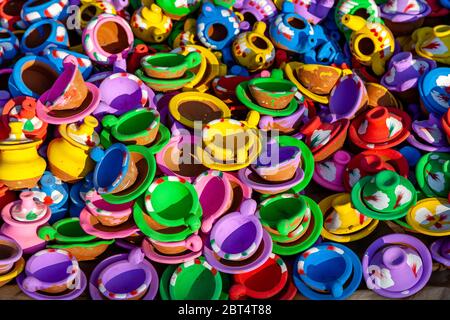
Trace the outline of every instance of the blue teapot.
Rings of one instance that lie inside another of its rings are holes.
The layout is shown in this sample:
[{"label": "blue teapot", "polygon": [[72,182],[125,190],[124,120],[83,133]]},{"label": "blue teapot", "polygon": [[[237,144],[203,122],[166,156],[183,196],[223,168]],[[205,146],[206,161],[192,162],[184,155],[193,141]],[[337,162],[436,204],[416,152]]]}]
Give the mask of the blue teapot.
[{"label": "blue teapot", "polygon": [[304,55],[304,62],[308,64],[318,64],[327,65],[336,64],[349,63],[348,59],[346,59],[339,45],[336,40],[332,37],[326,34],[324,28],[319,25],[314,25],[314,34],[317,41],[315,47],[308,51]]},{"label": "blue teapot", "polygon": [[292,2],[284,1],[282,9],[282,13],[277,16],[271,23],[269,29],[269,34],[273,43],[277,48],[302,54],[307,52],[316,47],[317,41],[316,37],[314,33],[314,29],[308,21],[295,12],[295,8]]}]

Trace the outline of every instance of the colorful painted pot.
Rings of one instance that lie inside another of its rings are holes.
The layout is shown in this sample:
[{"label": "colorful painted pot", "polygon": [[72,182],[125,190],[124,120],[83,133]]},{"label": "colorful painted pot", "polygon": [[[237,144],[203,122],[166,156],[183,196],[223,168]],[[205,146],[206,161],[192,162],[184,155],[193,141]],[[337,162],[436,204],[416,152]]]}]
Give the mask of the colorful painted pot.
[{"label": "colorful painted pot", "polygon": [[80,277],[81,270],[79,268],[78,262],[71,254],[63,250],[45,249],[38,252],[31,256],[27,262],[25,268],[26,277],[23,279],[22,284],[26,291],[30,292],[34,292],[38,291],[49,294],[60,294],[67,290],[74,290],[76,279]]},{"label": "colorful painted pot", "polygon": [[450,255],[449,257],[450,247],[449,249],[450,242],[448,237],[444,238],[440,238],[432,243],[430,247],[431,254],[433,259],[438,262],[441,263],[448,268],[450,267]]},{"label": "colorful painted pot", "polygon": [[22,20],[28,24],[32,24],[38,21],[45,19],[59,20],[62,21],[67,17],[68,13],[69,0],[52,0],[48,1],[36,1],[26,2],[23,6],[21,10],[21,16]]},{"label": "colorful painted pot", "polygon": [[342,22],[345,26],[353,31],[350,37],[350,50],[354,58],[363,65],[371,66],[373,72],[377,75],[382,75],[385,71],[385,65],[394,53],[395,41],[391,31],[381,23],[377,22],[370,22],[365,20],[361,17],[349,14],[345,14],[342,18]]},{"label": "colorful painted pot", "polygon": [[107,114],[119,116],[126,112],[142,107],[147,107],[154,108],[155,95],[152,90],[143,83],[139,78],[132,74],[126,73],[113,73],[103,79],[99,86],[100,92],[100,103],[93,113],[96,117],[102,117]]},{"label": "colorful painted pot", "polygon": [[445,115],[450,106],[450,95],[448,92],[448,88],[450,84],[450,68],[435,68],[427,73],[419,79],[419,83],[418,87],[422,105],[428,112],[433,113],[439,116]]},{"label": "colorful painted pot", "polygon": [[[46,163],[44,159],[37,153],[37,148],[42,142],[42,140],[31,140],[25,137],[22,127],[22,122],[10,122],[9,125],[10,130],[9,137],[0,142],[0,183],[4,184],[11,190],[17,190],[34,187],[45,171]],[[34,166],[29,166],[31,162]]]},{"label": "colorful painted pot", "polygon": [[81,4],[79,8],[79,15],[80,27],[84,30],[91,20],[96,17],[104,13],[115,15],[117,15],[117,11],[112,3],[107,0],[81,0]]},{"label": "colorful painted pot", "polygon": [[332,123],[326,123],[322,122],[319,116],[315,116],[299,130],[306,138],[305,142],[306,142],[314,156],[314,161],[321,161],[327,158],[342,147],[345,141],[350,123],[348,119],[341,119]]},{"label": "colorful painted pot", "polygon": [[360,77],[355,74],[348,75],[343,75],[336,83],[329,96],[329,109],[330,113],[329,118],[330,122],[334,122],[341,119],[351,119],[357,112],[365,107],[368,101],[368,95],[364,84]]},{"label": "colorful painted pot", "polygon": [[307,250],[298,257],[295,264],[297,269],[294,272],[294,282],[301,294],[310,299],[315,300],[340,300],[345,299],[352,295],[358,287],[362,277],[362,272],[361,263],[355,253],[348,248],[340,244],[331,243],[323,243]]},{"label": "colorful painted pot", "polygon": [[21,258],[15,263],[10,271],[4,274],[0,275],[0,288],[15,278],[23,271],[25,264],[25,258]]},{"label": "colorful painted pot", "polygon": [[[200,174],[209,169],[200,162],[199,153],[196,151],[197,145],[201,141],[198,137],[191,135],[175,135],[163,149],[155,155],[158,168],[164,175],[174,175],[192,182]],[[185,155],[189,155],[189,159],[182,159]]]},{"label": "colorful painted pot", "polygon": [[151,78],[164,79],[174,79],[182,77],[186,72],[188,70],[197,67],[201,62],[201,55],[197,52],[191,52],[186,56],[176,53],[157,53],[143,57],[141,60],[142,67],[147,76]]},{"label": "colorful painted pot", "polygon": [[277,48],[301,54],[303,54],[310,50],[316,46],[317,40],[314,35],[314,29],[306,19],[295,11],[295,7],[293,2],[285,1],[282,7],[282,13],[278,15],[271,23],[269,29],[270,37],[274,44]]},{"label": "colorful painted pot", "polygon": [[[246,167],[255,160],[261,151],[261,139],[258,132],[257,126],[259,119],[259,113],[250,110],[245,121],[240,121],[232,119],[219,119],[208,122],[202,131],[202,140],[204,147],[198,146],[198,154],[201,155],[201,161],[203,165],[211,169],[223,171],[233,171]],[[230,148],[226,146],[227,141],[231,141],[232,138],[236,143]]]},{"label": "colorful painted pot", "polygon": [[156,0],[156,4],[161,7],[166,14],[172,19],[179,20],[188,15],[196,11],[200,6],[202,1],[198,0],[175,2],[168,0]]},{"label": "colorful painted pot", "polygon": [[426,1],[420,0],[415,0],[411,1],[405,0],[396,0],[385,3],[380,6],[380,14],[389,29],[396,35],[407,35],[421,27],[425,19],[431,12],[431,8]]},{"label": "colorful painted pot", "polygon": [[250,256],[246,259],[238,261],[232,261],[219,257],[214,251],[211,247],[209,239],[205,242],[204,251],[204,255],[209,264],[218,270],[225,273],[232,274],[238,274],[254,270],[262,265],[269,259],[272,249],[272,242],[269,234],[264,230],[262,232],[262,239],[260,244],[255,253]]},{"label": "colorful painted pot", "polygon": [[18,52],[19,46],[19,41],[15,35],[10,31],[8,29],[2,28],[0,26],[0,45],[2,53],[1,58],[0,56],[0,61],[3,65],[3,62],[8,61],[9,61],[15,58]]},{"label": "colorful painted pot", "polygon": [[293,255],[305,250],[315,243],[319,239],[321,230],[322,229],[323,219],[322,213],[319,206],[311,199],[305,196],[298,196],[304,199],[311,214],[309,223],[302,224],[307,231],[301,230],[301,236],[297,238],[295,235],[294,240],[291,239],[293,238],[283,239],[284,242],[273,241],[273,253],[280,255]]},{"label": "colorful painted pot", "polygon": [[138,69],[135,74],[139,78],[149,87],[154,90],[162,92],[173,91],[183,88],[187,84],[191,82],[195,78],[195,74],[189,70],[185,72],[183,76],[179,78],[175,79],[167,79],[153,78],[147,77],[141,69]]},{"label": "colorful painted pot", "polygon": [[336,5],[336,9],[334,15],[336,25],[339,30],[344,33],[345,37],[349,39],[353,30],[342,23],[342,18],[345,14],[349,14],[361,17],[371,22],[384,23],[380,16],[380,12],[375,0],[361,0],[356,2],[348,0],[339,0]]},{"label": "colorful painted pot", "polygon": [[450,183],[448,182],[450,157],[447,153],[430,152],[422,156],[416,166],[416,174],[417,184],[426,196],[431,197],[446,197],[450,191]]},{"label": "colorful painted pot", "polygon": [[270,197],[260,203],[260,206],[256,214],[266,230],[276,235],[287,236],[299,226],[302,222],[304,217],[309,210],[304,198],[300,197],[295,194],[289,194],[285,193],[280,195]]},{"label": "colorful painted pot", "polygon": [[133,33],[127,21],[119,16],[104,13],[92,19],[83,31],[83,45],[85,52],[91,60],[104,65],[109,65],[125,61],[129,52],[132,48],[134,39]]},{"label": "colorful painted pot", "polygon": [[49,223],[52,223],[61,219],[64,218],[68,210],[69,189],[67,185],[53,175],[50,171],[45,171],[44,174],[39,181],[38,185],[37,185],[30,190],[34,193],[34,198],[47,205],[48,205],[52,213],[51,220],[50,218]]},{"label": "colorful painted pot", "polygon": [[213,170],[208,170],[198,176],[195,180],[193,184],[197,192],[200,204],[202,208],[203,212],[201,228],[204,233],[208,233],[211,229],[214,223],[224,214],[225,214],[232,204],[233,194],[232,186],[227,177],[222,172]]},{"label": "colorful painted pot", "polygon": [[449,64],[450,60],[450,26],[446,25],[439,25],[432,28],[426,27],[418,29],[413,33],[412,37],[415,42],[415,50],[417,54],[421,56],[435,61],[440,63]]},{"label": "colorful painted pot", "polygon": [[57,47],[68,48],[69,44],[69,39],[67,31],[63,23],[55,20],[45,19],[32,24],[25,32],[22,37],[20,45],[22,53],[42,54],[46,48]]},{"label": "colorful painted pot", "polygon": [[271,42],[264,34],[267,25],[263,22],[259,21],[253,25],[253,30],[242,33],[237,36],[232,45],[232,53],[235,60],[242,66],[246,67],[251,72],[270,67],[273,63],[275,58],[275,48]]},{"label": "colorful painted pot", "polygon": [[99,194],[116,193],[120,193],[133,185],[137,178],[138,172],[135,162],[126,146],[122,144],[116,143],[104,151],[98,147],[91,150],[91,158],[97,163],[95,167],[93,179],[95,189],[96,189]]},{"label": "colorful painted pot", "polygon": [[84,79],[88,79],[93,69],[93,65],[89,57],[81,53],[76,52],[65,48],[54,48],[50,47],[50,48],[45,49],[43,55],[49,57],[50,62],[58,69],[59,73],[62,73],[64,69],[64,59],[69,55],[73,56],[77,59],[78,63],[78,67]]},{"label": "colorful painted pot", "polygon": [[236,0],[235,4],[232,6],[236,9],[242,14],[245,20],[251,24],[253,24],[258,21],[262,21],[266,22],[277,14],[277,9],[272,0]]},{"label": "colorful painted pot", "polygon": [[443,128],[441,124],[441,119],[434,114],[430,113],[428,119],[420,121],[418,120],[413,121],[412,126],[412,131],[410,135],[407,140],[410,144],[419,149],[429,152],[450,152],[450,146],[447,138]]},{"label": "colorful painted pot", "polygon": [[244,297],[248,297],[254,299],[265,299],[273,297],[280,293],[288,281],[288,276],[287,267],[283,260],[278,256],[274,254],[271,254],[268,260],[262,265],[256,269],[247,273],[235,274],[233,278],[235,282],[230,289],[230,300],[239,300]]},{"label": "colorful painted pot", "polygon": [[0,23],[2,27],[10,30],[21,29],[25,29],[26,27],[25,23],[21,19],[20,15],[22,8],[26,1],[27,0],[7,0],[0,3],[0,13],[1,21]]},{"label": "colorful painted pot", "polygon": [[343,175],[343,182],[346,190],[350,192],[352,188],[359,180],[368,175],[374,175],[379,172],[385,170],[389,170],[394,171],[407,179],[409,172],[409,166],[405,157],[398,151],[391,149],[384,149],[382,150],[367,150],[357,155],[349,162]]},{"label": "colorful painted pot", "polygon": [[105,201],[95,190],[96,189],[92,189],[85,194],[85,199],[86,207],[92,215],[94,215],[102,225],[109,227],[117,226],[128,221],[130,216],[132,213],[132,209],[134,202],[113,205]]},{"label": "colorful painted pot", "polygon": [[173,48],[178,48],[187,45],[193,45],[197,43],[196,36],[197,27],[196,24],[196,19],[192,18],[186,18],[185,20],[181,20],[174,24],[172,31],[168,38],[169,45]]},{"label": "colorful painted pot", "polygon": [[21,259],[23,251],[19,244],[15,240],[5,236],[0,236],[0,277],[6,275],[13,270],[16,263]]},{"label": "colorful painted pot", "polygon": [[411,208],[406,217],[406,219],[413,229],[421,233],[431,236],[450,236],[450,219],[449,215],[450,211],[450,205],[446,198],[427,198],[417,202],[415,206]]},{"label": "colorful painted pot", "polygon": [[352,203],[357,210],[363,214],[372,218],[380,220],[388,220],[397,219],[405,216],[410,208],[414,206],[417,200],[417,193],[413,185],[410,181],[394,172],[387,170],[382,170],[374,176],[366,176],[355,184],[351,192]]},{"label": "colorful painted pot", "polygon": [[45,242],[40,239],[37,234],[37,229],[48,221],[51,216],[51,210],[45,205],[34,200],[32,192],[23,192],[19,195],[21,199],[10,203],[3,208],[1,213],[4,223],[1,228],[1,233],[14,239],[18,242],[25,254],[33,253],[41,249],[45,246]]},{"label": "colorful painted pot", "polygon": [[3,107],[2,114],[7,117],[5,120],[9,121],[13,120],[19,121],[23,123],[23,131],[26,137],[30,139],[45,139],[47,131],[48,124],[39,119],[36,115],[36,100],[33,98],[25,96],[18,96],[7,101]]},{"label": "colorful painted pot", "polygon": [[207,93],[193,92],[186,92],[178,94],[171,99],[169,103],[169,111],[173,118],[182,124],[189,128],[194,128],[197,126],[200,130],[203,126],[203,125],[217,119],[225,118],[229,118],[231,114],[229,107],[222,101],[216,97]]},{"label": "colorful painted pot", "polygon": [[393,147],[403,142],[410,134],[409,129],[411,124],[411,120],[409,116],[406,112],[397,109],[381,107],[377,107],[371,109],[360,115],[351,122],[349,130],[349,135],[352,142],[361,149],[384,149]]},{"label": "colorful painted pot", "polygon": [[[157,294],[159,281],[158,275],[152,264],[143,258],[141,249],[135,249],[128,254],[120,254],[109,257],[99,263],[92,273],[89,282],[89,292],[92,299],[97,300],[122,300],[127,299],[153,300]],[[99,280],[103,286],[98,286]],[[114,291],[119,290],[119,295]],[[108,292],[112,293],[112,295],[106,294]],[[133,289],[137,291],[132,293]],[[100,291],[104,288],[107,290]],[[145,290],[143,294],[142,290]]]},{"label": "colorful painted pot", "polygon": [[91,114],[98,105],[100,98],[100,94],[99,89],[90,83],[85,83],[78,68],[78,62],[76,58],[72,56],[67,56],[64,61],[64,72],[58,76],[51,88],[47,91],[39,98],[36,109],[38,117],[47,122],[53,124],[65,124],[79,121]]},{"label": "colorful painted pot", "polygon": [[171,276],[169,288],[170,298],[174,300],[218,300],[222,292],[222,280],[219,272],[213,267],[202,257],[180,265]]},{"label": "colorful painted pot", "polygon": [[40,238],[46,241],[53,241],[47,245],[47,248],[64,250],[70,253],[79,261],[87,261],[95,259],[107,249],[115,240],[101,240],[92,235],[90,235],[84,232],[80,225],[80,220],[77,218],[67,218],[60,220],[51,226],[43,226],[37,231]]},{"label": "colorful painted pot", "polygon": [[[128,259],[115,262],[105,267],[99,274],[97,282],[97,288],[104,297],[111,300],[139,300],[144,297],[151,284],[155,279],[152,278],[153,273],[151,269],[145,261],[143,252],[139,249],[134,249],[128,254]],[[133,280],[130,284],[130,275],[134,275],[131,277]]]},{"label": "colorful painted pot", "polygon": [[410,52],[400,52],[392,57],[389,63],[388,70],[381,80],[381,84],[389,90],[396,92],[398,92],[399,97],[403,99],[407,102],[413,103],[416,102],[418,97],[416,89],[420,77],[432,69],[436,68],[436,61],[420,58],[414,58]]},{"label": "colorful painted pot", "polygon": [[215,254],[221,258],[231,261],[240,261],[245,260],[256,252],[262,240],[262,236],[263,230],[261,224],[258,219],[254,214],[256,207],[256,202],[250,200],[246,200],[242,203],[238,212],[230,213],[221,218],[214,224],[210,234],[210,245]]},{"label": "colorful painted pot", "polygon": [[135,109],[127,112],[118,118],[113,115],[107,115],[103,118],[102,123],[103,127],[110,131],[113,137],[120,142],[128,144],[145,145],[149,145],[155,140],[158,133],[160,118],[159,112],[153,109]]},{"label": "colorful painted pot", "polygon": [[369,235],[374,231],[378,224],[378,220],[367,217],[362,214],[354,208],[351,202],[350,194],[344,193],[341,193],[329,196],[321,201],[319,205],[324,215],[324,226],[321,234],[323,237],[332,241],[341,242],[350,242],[359,240]]},{"label": "colorful painted pot", "polygon": [[212,49],[213,50],[223,50],[229,47],[234,38],[240,33],[240,27],[249,26],[248,22],[244,23],[240,22],[239,18],[233,11],[222,6],[217,6],[211,3],[203,3],[201,11],[197,18],[197,35],[200,41],[204,46]]},{"label": "colorful painted pot", "polygon": [[13,71],[8,81],[8,86],[12,96],[29,96],[37,99],[48,90],[50,89],[58,77],[58,71],[46,58],[30,55],[21,58],[14,64]]},{"label": "colorful painted pot", "polygon": [[330,158],[316,164],[313,179],[313,180],[321,186],[331,190],[341,192],[345,190],[343,178],[347,165],[350,161],[352,157],[349,153],[343,150],[339,150]]},{"label": "colorful painted pot", "polygon": [[432,261],[430,253],[424,244],[417,239],[409,235],[401,234],[392,234],[382,237],[373,242],[366,251],[362,260],[364,278],[369,289],[382,296],[390,298],[405,298],[414,294],[421,290],[426,284],[431,276],[432,268]]},{"label": "colorful painted pot", "polygon": [[164,41],[169,35],[172,29],[172,21],[170,17],[164,14],[161,8],[155,4],[151,4],[150,6],[143,6],[134,12],[130,22],[131,27],[136,37],[146,42],[155,43],[160,43]]},{"label": "colorful painted pot", "polygon": [[305,64],[298,62],[290,62],[285,65],[284,70],[288,79],[294,83],[302,94],[315,101],[324,104],[329,104],[329,95],[339,80],[343,75],[350,75],[351,71],[347,69],[340,69],[336,67],[316,64]]},{"label": "colorful painted pot", "polygon": [[99,144],[99,135],[93,130],[98,126],[98,122],[93,116],[89,116],[84,119],[82,124],[78,125],[77,123],[65,124],[60,125],[58,129],[61,136],[51,141],[47,150],[47,154],[50,169],[55,176],[64,181],[68,182],[72,182],[80,180],[86,176],[94,167],[94,162],[90,159],[89,154],[94,147]]},{"label": "colorful painted pot", "polygon": [[199,230],[201,223],[199,214],[203,213],[198,210],[199,206],[198,196],[194,187],[183,179],[173,176],[158,178],[149,188],[145,195],[145,204],[147,213],[159,224],[172,227],[186,226],[194,231]]},{"label": "colorful painted pot", "polygon": [[147,258],[153,261],[166,264],[177,264],[186,262],[198,258],[202,254],[203,242],[200,236],[193,234],[186,239],[181,241],[169,242],[163,242],[148,238],[145,239],[142,244],[142,248]]}]

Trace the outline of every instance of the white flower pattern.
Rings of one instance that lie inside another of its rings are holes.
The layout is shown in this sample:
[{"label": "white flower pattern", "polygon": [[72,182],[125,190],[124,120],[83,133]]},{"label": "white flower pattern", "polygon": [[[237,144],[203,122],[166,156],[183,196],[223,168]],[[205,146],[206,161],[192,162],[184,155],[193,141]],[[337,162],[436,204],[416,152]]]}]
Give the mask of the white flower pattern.
[{"label": "white flower pattern", "polygon": [[379,191],[376,192],[370,196],[364,198],[367,203],[377,210],[381,211],[388,207],[389,205],[390,200],[387,194],[383,192]]},{"label": "white flower pattern", "polygon": [[393,117],[388,117],[386,120],[386,126],[388,127],[389,133],[389,138],[393,137],[394,136],[402,130],[403,126],[401,121]]}]

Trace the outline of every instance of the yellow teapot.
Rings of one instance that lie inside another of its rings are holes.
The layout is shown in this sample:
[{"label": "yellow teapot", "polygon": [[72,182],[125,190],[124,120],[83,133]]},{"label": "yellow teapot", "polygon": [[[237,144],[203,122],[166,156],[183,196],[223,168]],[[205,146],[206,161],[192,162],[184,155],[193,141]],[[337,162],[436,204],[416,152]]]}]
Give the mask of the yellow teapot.
[{"label": "yellow teapot", "polygon": [[412,36],[412,39],[415,44],[415,49],[418,55],[441,63],[450,65],[450,25],[438,25],[433,28],[429,27],[420,28],[415,31]]},{"label": "yellow teapot", "polygon": [[116,9],[113,4],[109,3],[108,1],[90,0],[81,0],[81,5],[79,11],[79,19],[81,28],[84,29],[91,20],[93,18],[101,14],[106,13],[116,15],[117,13]]},{"label": "yellow teapot", "polygon": [[98,126],[98,122],[93,116],[87,116],[79,127],[76,123],[60,125],[58,129],[61,137],[51,141],[48,147],[47,154],[50,169],[53,174],[60,179],[66,182],[75,182],[85,177],[94,167],[94,163],[89,156],[90,150],[99,144],[99,135],[93,130]]},{"label": "yellow teapot", "polygon": [[375,74],[379,76],[385,73],[385,64],[390,59],[394,52],[395,46],[395,40],[391,31],[384,25],[379,23],[367,21],[358,16],[346,14],[342,17],[342,23],[347,27],[353,31],[350,37],[350,49],[353,55],[361,64],[370,66]]},{"label": "yellow teapot", "polygon": [[164,41],[169,35],[172,29],[172,20],[168,16],[164,14],[161,8],[155,4],[151,4],[148,6],[143,6],[137,10],[136,10],[131,19],[130,25],[135,36],[140,39],[146,42],[155,43],[160,43]]},{"label": "yellow teapot", "polygon": [[10,133],[8,138],[0,142],[0,182],[7,186],[11,190],[17,190],[34,187],[44,173],[46,166],[46,161],[38,153],[37,148],[42,142],[42,140],[33,140],[26,138],[22,130],[23,126],[23,122],[9,122]]},{"label": "yellow teapot", "polygon": [[253,30],[239,34],[234,41],[232,45],[232,53],[236,61],[241,65],[247,68],[251,72],[257,71],[257,70],[270,67],[274,61],[275,57],[275,49],[272,43],[264,34],[267,25],[263,22],[258,21],[253,25]]}]

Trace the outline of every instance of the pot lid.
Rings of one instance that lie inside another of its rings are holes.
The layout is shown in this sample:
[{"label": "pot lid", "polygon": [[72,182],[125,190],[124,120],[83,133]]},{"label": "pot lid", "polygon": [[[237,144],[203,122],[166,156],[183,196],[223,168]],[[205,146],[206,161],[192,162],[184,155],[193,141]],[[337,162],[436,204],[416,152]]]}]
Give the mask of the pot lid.
[{"label": "pot lid", "polygon": [[15,204],[11,207],[10,212],[12,218],[17,221],[28,222],[37,221],[44,217],[48,211],[48,207],[44,204],[38,201],[35,201],[33,192],[29,191],[25,191],[20,194],[20,200],[15,202]]},{"label": "pot lid", "polygon": [[98,133],[94,130],[99,124],[96,118],[92,116],[87,116],[80,125],[76,123],[72,123],[67,125],[62,125],[60,131],[60,132],[65,130],[65,132],[68,138],[77,143],[89,147],[94,147],[100,144],[100,139]]}]

